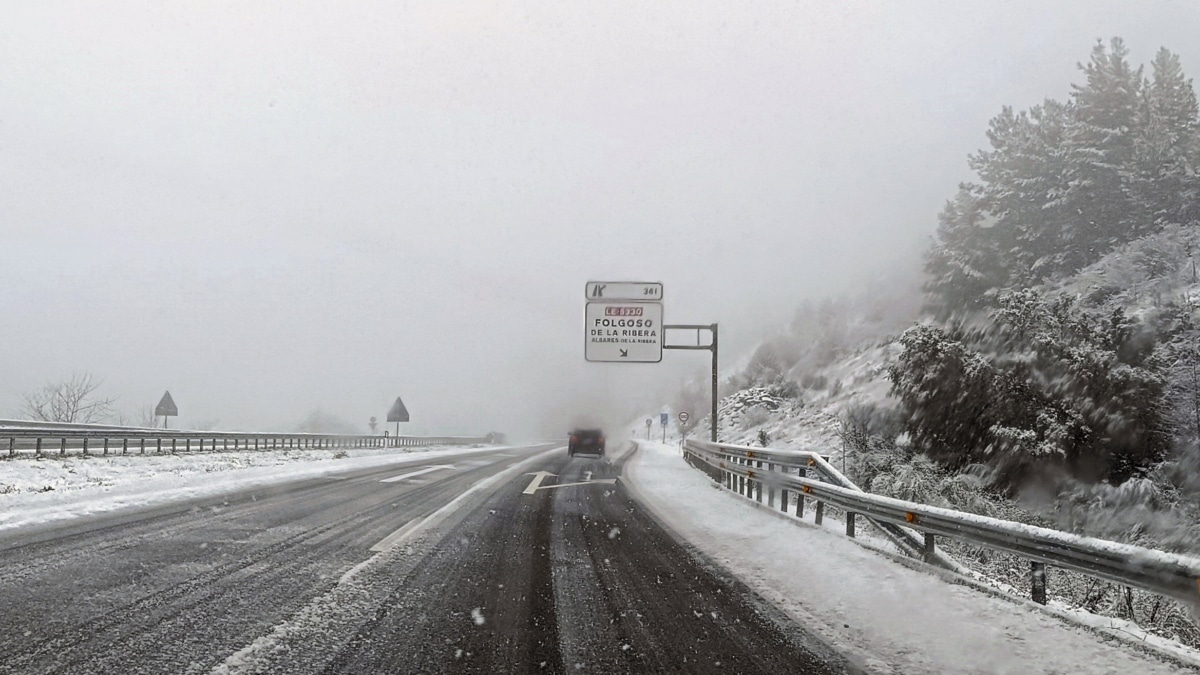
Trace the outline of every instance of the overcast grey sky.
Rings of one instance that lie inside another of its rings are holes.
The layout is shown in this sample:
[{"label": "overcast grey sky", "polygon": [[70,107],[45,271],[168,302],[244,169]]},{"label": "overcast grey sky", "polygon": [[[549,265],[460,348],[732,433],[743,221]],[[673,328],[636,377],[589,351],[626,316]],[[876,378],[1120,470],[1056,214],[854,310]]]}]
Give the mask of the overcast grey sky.
[{"label": "overcast grey sky", "polygon": [[583,287],[588,279],[663,281],[667,322],[720,322],[728,361],[750,350],[771,324],[787,322],[802,298],[850,292],[883,270],[914,264],[956,182],[969,178],[965,155],[984,146],[986,122],[1007,104],[1023,109],[1047,97],[1065,99],[1096,38],[1125,37],[1134,63],[1147,63],[1161,45],[1179,53],[1190,76],[1200,72],[1200,2],[424,2],[42,2],[6,1],[0,12],[0,417],[17,413],[22,392],[77,371],[92,371],[126,412],[153,403],[170,388],[186,424],[218,419],[223,429],[291,426],[316,407],[361,424],[402,395],[414,417],[411,431],[465,432],[551,428],[574,406],[639,397],[705,367],[703,355],[671,351],[659,365],[596,365],[583,362]]}]

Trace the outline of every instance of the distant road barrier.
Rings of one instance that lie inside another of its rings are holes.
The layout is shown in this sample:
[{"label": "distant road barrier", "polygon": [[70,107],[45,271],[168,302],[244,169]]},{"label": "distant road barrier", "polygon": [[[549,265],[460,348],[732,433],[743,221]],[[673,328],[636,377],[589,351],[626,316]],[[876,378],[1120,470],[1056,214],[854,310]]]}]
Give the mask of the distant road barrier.
[{"label": "distant road barrier", "polygon": [[0,421],[0,453],[6,448],[8,458],[24,455],[44,456],[48,454],[66,455],[72,453],[87,455],[133,455],[230,451],[245,450],[347,448],[388,448],[439,445],[467,445],[489,443],[493,437],[437,436],[398,436],[301,433],[270,433],[191,431],[84,424],[72,424],[14,421]]},{"label": "distant road barrier", "polygon": [[803,516],[807,499],[815,501],[815,522],[821,523],[826,502],[846,511],[846,534],[854,538],[856,516],[861,514],[897,543],[906,554],[959,571],[963,568],[936,549],[936,535],[1022,556],[1031,561],[1032,598],[1043,605],[1046,600],[1046,563],[1200,606],[1200,559],[1038,527],[865,493],[814,452],[773,450],[687,439],[683,449],[690,463],[700,468],[728,489],[762,503],[766,490],[767,506],[774,507],[776,490],[780,492],[780,510],[787,511],[789,489],[796,497],[796,516]]}]

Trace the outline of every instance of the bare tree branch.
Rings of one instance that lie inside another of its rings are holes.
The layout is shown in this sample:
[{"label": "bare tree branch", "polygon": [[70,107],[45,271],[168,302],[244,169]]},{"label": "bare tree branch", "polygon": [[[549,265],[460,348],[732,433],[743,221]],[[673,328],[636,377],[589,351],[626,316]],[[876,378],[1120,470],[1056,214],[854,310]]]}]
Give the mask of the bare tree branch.
[{"label": "bare tree branch", "polygon": [[103,382],[86,372],[73,374],[70,379],[48,384],[39,389],[24,394],[22,412],[31,419],[50,422],[83,423],[102,421],[111,415],[114,398],[94,396],[96,392]]}]

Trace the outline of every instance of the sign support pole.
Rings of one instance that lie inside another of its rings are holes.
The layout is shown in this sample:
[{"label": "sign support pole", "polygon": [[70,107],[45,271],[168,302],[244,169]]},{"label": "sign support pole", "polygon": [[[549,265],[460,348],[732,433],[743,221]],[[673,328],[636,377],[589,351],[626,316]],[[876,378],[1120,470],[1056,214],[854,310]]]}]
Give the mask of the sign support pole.
[{"label": "sign support pole", "polygon": [[699,331],[704,330],[710,331],[712,338],[710,345],[672,345],[664,344],[662,349],[705,350],[711,351],[712,356],[711,379],[711,407],[710,440],[717,443],[718,412],[718,324],[714,323],[707,325],[664,325],[662,329],[697,330],[697,343],[699,339]]},{"label": "sign support pole", "polygon": [[715,322],[711,327],[712,339],[712,357],[711,380],[711,417],[712,421],[710,431],[710,442],[717,443],[718,403],[718,326]]}]

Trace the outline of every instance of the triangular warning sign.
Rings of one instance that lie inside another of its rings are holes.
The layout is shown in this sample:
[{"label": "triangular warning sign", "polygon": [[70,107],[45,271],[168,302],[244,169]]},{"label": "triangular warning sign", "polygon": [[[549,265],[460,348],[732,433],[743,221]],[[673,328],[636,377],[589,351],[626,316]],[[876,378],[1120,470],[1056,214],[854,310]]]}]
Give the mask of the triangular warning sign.
[{"label": "triangular warning sign", "polygon": [[387,418],[387,422],[406,422],[410,421],[410,416],[405,406],[400,397],[398,397],[388,413]]},{"label": "triangular warning sign", "polygon": [[155,416],[178,416],[178,409],[169,392],[170,391],[166,391],[155,409]]}]

